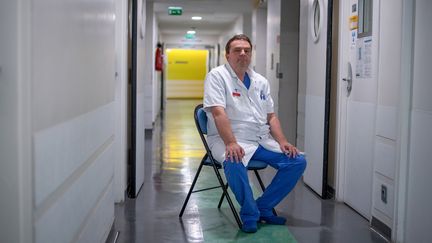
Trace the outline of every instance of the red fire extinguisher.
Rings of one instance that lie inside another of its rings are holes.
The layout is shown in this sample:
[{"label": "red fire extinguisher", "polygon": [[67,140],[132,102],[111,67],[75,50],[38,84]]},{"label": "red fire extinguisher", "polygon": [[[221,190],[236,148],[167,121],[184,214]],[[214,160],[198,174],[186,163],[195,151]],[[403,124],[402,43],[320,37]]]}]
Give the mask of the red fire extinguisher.
[{"label": "red fire extinguisher", "polygon": [[155,70],[158,71],[162,71],[163,67],[163,62],[162,45],[159,43],[158,42],[155,56]]}]

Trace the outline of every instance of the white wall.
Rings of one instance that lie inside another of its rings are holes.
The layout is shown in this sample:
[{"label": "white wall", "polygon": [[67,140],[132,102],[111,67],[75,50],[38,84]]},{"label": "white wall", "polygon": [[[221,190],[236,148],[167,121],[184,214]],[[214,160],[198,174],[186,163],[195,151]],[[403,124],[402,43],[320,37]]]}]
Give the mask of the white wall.
[{"label": "white wall", "polygon": [[[114,159],[114,91],[115,59],[115,1],[101,1],[96,5],[91,1],[83,1],[72,4],[64,0],[53,5],[48,1],[32,2],[32,74],[32,111],[34,175],[34,218],[35,242],[57,242],[78,241],[86,239],[93,241],[102,241],[107,236],[114,218],[113,192],[112,194]],[[78,19],[74,16],[83,16]]]},{"label": "white wall", "polygon": [[148,30],[152,28],[148,27],[149,22],[147,16],[150,10],[152,13],[152,6],[148,6],[149,4],[145,1],[138,1],[137,32],[137,58],[136,95],[136,122],[135,165],[135,195],[137,195],[144,181],[145,145],[145,129],[147,124],[151,118],[151,111],[149,111],[149,107],[151,108],[151,100],[149,106],[148,102],[148,97],[151,92],[148,88],[148,84],[152,79],[153,73],[148,73],[148,66],[147,62],[149,58],[146,52],[148,48],[147,45]]},{"label": "white wall", "polygon": [[242,15],[243,19],[242,32],[250,38],[252,35],[252,13],[245,13]]},{"label": "white wall", "polygon": [[18,242],[23,243],[32,241],[32,197],[33,189],[31,185],[32,181],[31,141],[30,106],[30,66],[27,61],[30,57],[30,52],[28,47],[30,34],[28,29],[30,21],[30,7],[20,1],[0,1],[0,31],[1,35],[0,54],[0,193],[0,229],[1,241],[8,242]]},{"label": "white wall", "polygon": [[229,39],[234,35],[243,33],[243,16],[240,16],[236,21],[231,27],[231,28],[226,31],[220,36],[219,35],[218,42],[219,44],[221,49],[220,56],[220,65],[228,63],[225,57],[225,46]]},{"label": "white wall", "polygon": [[114,180],[114,196],[115,202],[121,202],[124,200],[127,183],[127,149],[127,109],[128,77],[128,71],[127,60],[128,56],[127,52],[128,44],[128,5],[126,1],[116,1],[116,12],[115,41],[115,63],[116,67],[115,96],[115,137],[114,141],[115,153],[115,167],[114,171],[115,175]]},{"label": "white wall", "polygon": [[142,62],[138,64],[140,69],[142,68],[144,72],[142,77],[144,85],[144,125],[145,129],[152,129],[155,121],[160,111],[160,97],[161,93],[160,86],[160,73],[155,71],[155,55],[158,39],[158,28],[155,14],[154,13],[154,3],[150,1],[147,2],[145,20],[144,48],[140,51],[139,55],[145,55],[141,58]]},{"label": "white wall", "polygon": [[0,25],[2,33],[8,33],[7,42],[3,42],[0,51],[7,56],[7,60],[1,59],[1,117],[7,121],[1,123],[1,131],[8,131],[5,137],[8,141],[1,140],[1,147],[9,150],[1,154],[1,179],[2,193],[8,193],[6,197],[2,197],[1,218],[2,237],[5,242],[70,242],[74,241],[93,242],[105,241],[114,219],[113,179],[114,175],[114,143],[115,31],[115,1],[105,0],[95,4],[91,1],[72,2],[64,0],[58,1],[54,4],[47,0],[37,1],[28,1],[0,4],[2,22],[8,26]]},{"label": "white wall", "polygon": [[294,144],[296,143],[297,124],[298,76],[299,46],[299,23],[300,15],[299,13],[300,5],[299,1],[282,1],[280,11],[280,59],[279,72],[282,76],[279,79],[278,101],[280,105],[278,109],[278,114],[281,124],[282,129],[288,141]]},{"label": "white wall", "polygon": [[177,35],[173,34],[163,34],[161,37],[162,42],[164,42],[165,46],[165,48],[181,48],[202,49],[206,45],[213,45],[218,42],[218,37],[220,36],[214,35],[207,35],[197,34],[196,38],[194,39],[187,39],[182,36]]},{"label": "white wall", "polygon": [[297,139],[296,143],[298,148],[303,151],[304,150],[305,122],[305,102],[307,75],[307,51],[308,17],[308,0],[300,0],[300,6],[299,13],[300,11],[299,34],[299,46],[298,79],[298,97],[297,110],[298,108],[297,117]]},{"label": "white wall", "polygon": [[[401,0],[389,2],[381,1],[379,11],[379,30],[379,44],[378,53],[379,57],[378,70],[378,97],[375,124],[376,128],[374,140],[374,158],[372,208],[372,216],[378,219],[391,228],[393,224],[393,219],[395,195],[395,178],[397,147],[397,133],[398,121],[397,117],[399,101],[398,97],[400,84],[400,73],[394,71],[400,69],[401,45],[401,21],[402,15]],[[387,202],[381,201],[381,188],[383,184],[387,189]]]},{"label": "white wall", "polygon": [[267,7],[261,7],[254,10],[252,16],[252,31],[251,40],[254,46],[253,54],[252,59],[252,64],[251,64],[255,71],[263,75],[266,74],[266,59],[267,47],[266,43],[267,39]]},{"label": "white wall", "polygon": [[280,45],[279,41],[280,34],[281,0],[276,0],[274,1],[269,1],[267,4],[267,49],[267,65],[266,63],[267,71],[265,75],[268,80],[270,84],[272,98],[274,99],[275,112],[278,113],[279,101],[278,102],[279,86],[279,79],[275,76],[276,64],[280,62]]},{"label": "white wall", "polygon": [[432,17],[432,2],[425,0],[415,1],[414,22],[413,55],[412,78],[412,94],[410,123],[410,135],[408,169],[407,191],[406,198],[406,229],[405,238],[400,242],[426,242],[430,241],[430,235],[432,212],[430,205],[432,205],[432,196],[430,188],[432,184],[432,177],[429,175],[432,170],[432,162],[431,164],[432,152],[431,148],[432,140],[432,130],[430,129],[432,125],[432,99],[430,95],[432,88],[432,83],[430,80],[430,65],[432,61],[432,49],[429,41],[432,37],[432,33],[424,30],[429,30],[428,22]]},{"label": "white wall", "polygon": [[143,40],[139,40],[144,44],[143,49],[139,50],[139,55],[142,55],[141,62],[138,63],[139,69],[143,69],[143,76],[140,76],[141,82],[143,82],[143,87],[144,101],[143,106],[145,115],[144,118],[144,125],[145,129],[152,129],[154,120],[153,116],[154,100],[157,97],[153,97],[153,89],[155,85],[154,81],[155,79],[155,54],[156,44],[155,25],[155,17],[153,9],[153,2],[147,2],[145,21],[145,35]]},{"label": "white wall", "polygon": [[[411,27],[402,29],[404,13],[404,8],[409,4],[398,1],[387,2],[380,1],[380,15],[378,93],[378,104],[376,114],[376,133],[374,145],[374,167],[372,215],[393,229],[392,239],[398,242],[429,242],[428,232],[432,215],[430,208],[432,197],[428,186],[432,183],[429,174],[432,169],[430,162],[431,154],[429,146],[432,142],[430,129],[432,122],[432,100],[429,93],[432,87],[429,77],[429,73],[432,51],[427,41],[432,36],[428,31],[424,31],[427,27],[427,20],[431,18],[432,4],[428,1],[416,1],[414,5],[414,33],[412,46],[408,46],[409,53],[403,52],[403,40],[411,38]],[[388,197],[386,203],[381,200],[381,185],[387,186]],[[413,72],[411,77],[403,82],[413,82],[409,84],[401,83],[407,68]],[[405,100],[410,104],[409,113],[402,113]],[[407,123],[409,135],[405,134],[400,129]],[[404,152],[400,151],[408,151],[405,163]],[[411,53],[413,60],[411,70],[410,63]],[[405,139],[407,148],[403,146]],[[409,97],[404,97],[412,95],[411,102]],[[402,73],[394,70],[403,70]]]},{"label": "white wall", "polygon": [[156,71],[155,68],[155,58],[158,40],[158,28],[156,18],[157,17],[153,16],[153,31],[153,41],[152,39],[153,47],[153,58],[152,62],[153,72],[154,73],[152,83],[153,81],[152,94],[152,114],[151,116],[152,120],[152,124],[155,122],[160,112],[161,106],[161,72]]}]

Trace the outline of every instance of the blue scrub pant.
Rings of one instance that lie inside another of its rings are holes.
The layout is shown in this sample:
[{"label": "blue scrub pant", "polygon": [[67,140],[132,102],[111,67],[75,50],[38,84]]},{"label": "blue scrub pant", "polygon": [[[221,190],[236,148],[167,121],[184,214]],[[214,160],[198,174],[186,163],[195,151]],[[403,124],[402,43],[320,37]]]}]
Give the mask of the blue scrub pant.
[{"label": "blue scrub pant", "polygon": [[306,161],[303,155],[299,155],[295,158],[291,158],[282,153],[278,153],[267,150],[260,145],[252,157],[253,160],[261,160],[277,170],[277,172],[271,183],[257,200],[254,200],[253,194],[248,179],[247,168],[241,163],[232,162],[225,160],[224,163],[224,171],[229,185],[241,207],[240,216],[243,223],[247,221],[258,221],[260,217],[272,216],[273,214],[272,210],[294,187],[306,168]]}]

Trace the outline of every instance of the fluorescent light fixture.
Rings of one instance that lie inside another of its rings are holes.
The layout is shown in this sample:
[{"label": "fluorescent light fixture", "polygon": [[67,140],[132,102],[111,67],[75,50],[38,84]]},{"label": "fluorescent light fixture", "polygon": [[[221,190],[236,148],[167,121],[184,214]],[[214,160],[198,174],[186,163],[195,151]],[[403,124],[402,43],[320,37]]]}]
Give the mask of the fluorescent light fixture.
[{"label": "fluorescent light fixture", "polygon": [[194,16],[190,18],[193,20],[200,20],[203,18],[200,16]]},{"label": "fluorescent light fixture", "polygon": [[191,30],[187,31],[187,34],[192,34],[192,35],[196,33],[196,31],[194,30]]}]

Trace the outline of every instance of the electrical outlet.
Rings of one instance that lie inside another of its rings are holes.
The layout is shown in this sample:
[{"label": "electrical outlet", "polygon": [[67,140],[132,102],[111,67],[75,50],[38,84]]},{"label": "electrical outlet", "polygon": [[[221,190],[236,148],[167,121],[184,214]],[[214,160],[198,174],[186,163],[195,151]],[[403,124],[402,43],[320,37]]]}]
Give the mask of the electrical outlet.
[{"label": "electrical outlet", "polygon": [[381,201],[385,203],[386,205],[387,203],[387,188],[386,186],[382,184],[381,187]]}]

